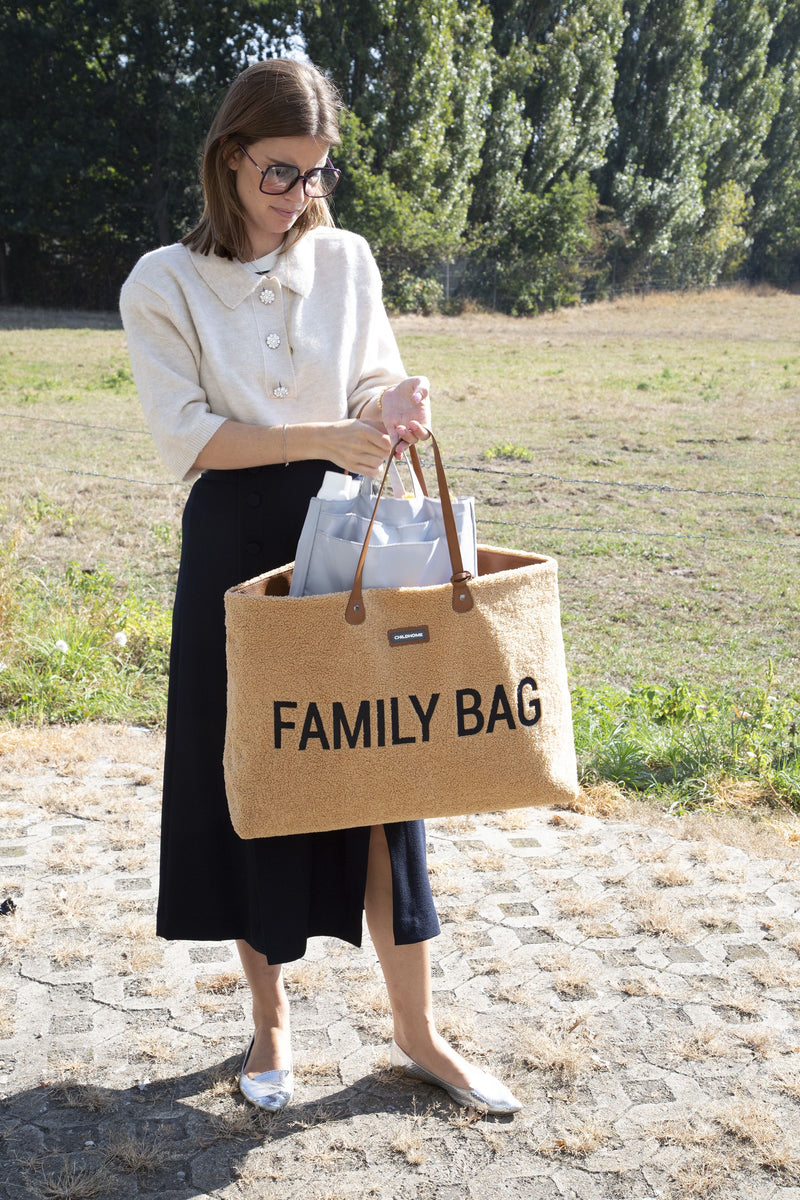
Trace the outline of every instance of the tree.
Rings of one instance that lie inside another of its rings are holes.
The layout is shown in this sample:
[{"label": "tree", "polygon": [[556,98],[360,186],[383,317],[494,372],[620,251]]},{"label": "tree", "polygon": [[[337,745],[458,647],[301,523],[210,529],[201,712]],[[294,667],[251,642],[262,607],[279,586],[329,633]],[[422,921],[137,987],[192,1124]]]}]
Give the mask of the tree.
[{"label": "tree", "polygon": [[765,165],[753,184],[754,208],[749,226],[753,238],[749,266],[750,275],[756,278],[766,278],[783,285],[795,282],[800,278],[800,0],[787,0],[784,12],[775,27],[769,51],[769,62],[773,69],[780,72],[782,88],[779,104],[764,144]]},{"label": "tree", "polygon": [[607,164],[600,176],[602,198],[625,227],[627,245],[619,255],[616,277],[631,282],[648,278],[652,270],[668,271],[674,250],[697,229],[704,215],[705,154],[712,126],[703,94],[705,74],[704,56],[709,43],[712,0],[624,0],[628,21],[617,62],[617,81],[614,98],[617,132],[610,142]]},{"label": "tree", "polygon": [[6,10],[0,22],[0,65],[6,85],[0,132],[5,152],[0,167],[0,243],[5,243],[3,299],[38,300],[45,285],[49,302],[115,304],[119,283],[142,251],[177,237],[197,214],[196,166],[199,147],[221,93],[254,52],[264,51],[271,40],[264,23],[277,22],[282,11],[267,3],[209,5],[200,0],[29,0]]},{"label": "tree", "polygon": [[346,172],[335,201],[339,220],[368,238],[384,271],[389,300],[405,296],[410,302],[419,289],[415,281],[428,274],[430,263],[454,255],[461,246],[484,137],[490,79],[490,17],[480,0],[356,0],[356,5],[332,10],[327,6],[304,10],[299,27],[309,57],[332,74],[350,106],[343,122],[344,138],[336,159]]},{"label": "tree", "polygon": [[597,196],[588,174],[602,165],[614,120],[612,101],[615,78],[615,58],[624,28],[621,0],[570,0],[566,3],[493,0],[495,59],[491,108],[481,170],[472,211],[474,245],[484,256],[498,264],[492,279],[513,311],[527,311],[564,302],[580,290],[585,273],[585,257],[595,242]]},{"label": "tree", "polygon": [[764,143],[780,99],[782,84],[780,67],[768,64],[768,56],[774,25],[773,0],[716,0],[712,16],[711,36],[705,54],[704,100],[709,110],[710,127],[704,174],[704,213],[695,237],[687,237],[682,250],[685,274],[694,273],[699,282],[713,282],[722,277],[732,277],[738,272],[747,252],[747,222],[752,205],[752,186],[765,164]]}]

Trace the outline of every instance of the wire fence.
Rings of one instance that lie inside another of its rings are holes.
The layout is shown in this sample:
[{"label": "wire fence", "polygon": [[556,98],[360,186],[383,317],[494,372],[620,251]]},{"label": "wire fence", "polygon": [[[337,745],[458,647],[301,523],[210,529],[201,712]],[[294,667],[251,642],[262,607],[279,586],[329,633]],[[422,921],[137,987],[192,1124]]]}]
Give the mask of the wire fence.
[{"label": "wire fence", "polygon": [[[574,477],[516,467],[499,469],[495,466],[453,461],[448,464],[453,474],[466,472],[492,480],[541,480],[573,487],[607,489],[611,488],[663,494],[792,502],[800,504],[800,495],[738,489],[705,489],[679,486],[669,483]],[[661,540],[665,538],[680,540],[725,542],[741,544],[741,533],[727,534],[702,531],[695,533],[676,530],[647,530],[614,526],[548,523],[493,518],[481,513],[481,524],[542,532],[569,532],[579,534]],[[183,489],[187,491],[190,485],[181,481],[150,479],[68,467],[53,463],[15,460],[2,456],[0,467],[43,471],[123,483],[150,488]],[[133,429],[52,418],[37,417],[0,411],[0,419],[76,427],[117,434],[150,436],[146,426]],[[800,527],[794,537],[747,537],[748,544],[768,545],[800,551]]]}]

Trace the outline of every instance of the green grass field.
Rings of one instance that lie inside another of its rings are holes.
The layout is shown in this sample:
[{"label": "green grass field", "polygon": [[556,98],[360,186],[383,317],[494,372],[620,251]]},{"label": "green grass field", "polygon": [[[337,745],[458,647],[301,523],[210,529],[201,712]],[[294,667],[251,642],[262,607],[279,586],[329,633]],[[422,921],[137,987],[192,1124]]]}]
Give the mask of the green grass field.
[{"label": "green grass field", "polygon": [[[476,495],[480,540],[544,552],[558,559],[579,748],[585,773],[658,793],[679,804],[711,803],[733,785],[800,807],[797,724],[800,701],[800,369],[800,296],[729,289],[700,295],[653,295],[520,320],[489,315],[396,319],[395,327],[409,372],[427,373],[432,380],[437,430],[457,492]],[[7,720],[120,719],[155,725],[163,720],[167,614],[179,547],[179,516],[187,488],[167,481],[139,411],[122,333],[113,317],[0,310],[0,512],[0,661],[0,704]]]}]

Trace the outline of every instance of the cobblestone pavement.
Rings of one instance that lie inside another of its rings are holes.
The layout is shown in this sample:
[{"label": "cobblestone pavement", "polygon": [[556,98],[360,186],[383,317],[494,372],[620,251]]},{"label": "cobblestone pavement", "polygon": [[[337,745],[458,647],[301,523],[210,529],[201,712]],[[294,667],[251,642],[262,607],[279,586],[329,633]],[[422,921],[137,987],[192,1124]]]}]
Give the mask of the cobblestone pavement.
[{"label": "cobblestone pavement", "polygon": [[247,1107],[235,1090],[236,1071],[249,1034],[248,999],[232,944],[160,943],[154,935],[161,738],[143,731],[90,729],[0,733],[0,875],[2,979],[0,995],[0,1197],[229,1198],[434,1200],[681,1200],[692,1197],[800,1200],[800,868],[790,818],[782,832],[730,817],[673,819],[631,806],[606,815],[538,810],[428,823],[430,866],[444,931],[434,944],[436,1002],[442,1029],[461,1049],[508,1082],[526,1105],[515,1118],[483,1118],[459,1109],[437,1090],[396,1079],[388,1072],[389,1017],[374,954],[321,938],[290,972],[297,1087],[292,1107],[272,1118]]}]

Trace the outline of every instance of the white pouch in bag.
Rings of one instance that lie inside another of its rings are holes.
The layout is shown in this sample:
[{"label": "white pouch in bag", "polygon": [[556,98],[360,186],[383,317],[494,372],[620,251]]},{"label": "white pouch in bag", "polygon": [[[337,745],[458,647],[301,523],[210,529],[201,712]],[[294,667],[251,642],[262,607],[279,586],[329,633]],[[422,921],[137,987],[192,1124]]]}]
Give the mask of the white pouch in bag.
[{"label": "white pouch in bag", "polygon": [[[395,465],[388,468],[394,495],[381,498],[367,553],[363,577],[363,588],[419,587],[443,584],[451,579],[451,567],[440,501],[426,495],[414,469],[410,469],[414,492],[405,492]],[[328,471],[319,493],[311,499],[296,554],[290,589],[290,596],[317,595],[351,590],[363,544],[375,504],[374,481],[366,477],[362,481]],[[474,499],[470,497],[451,500],[465,570],[477,575],[477,549]]]}]

